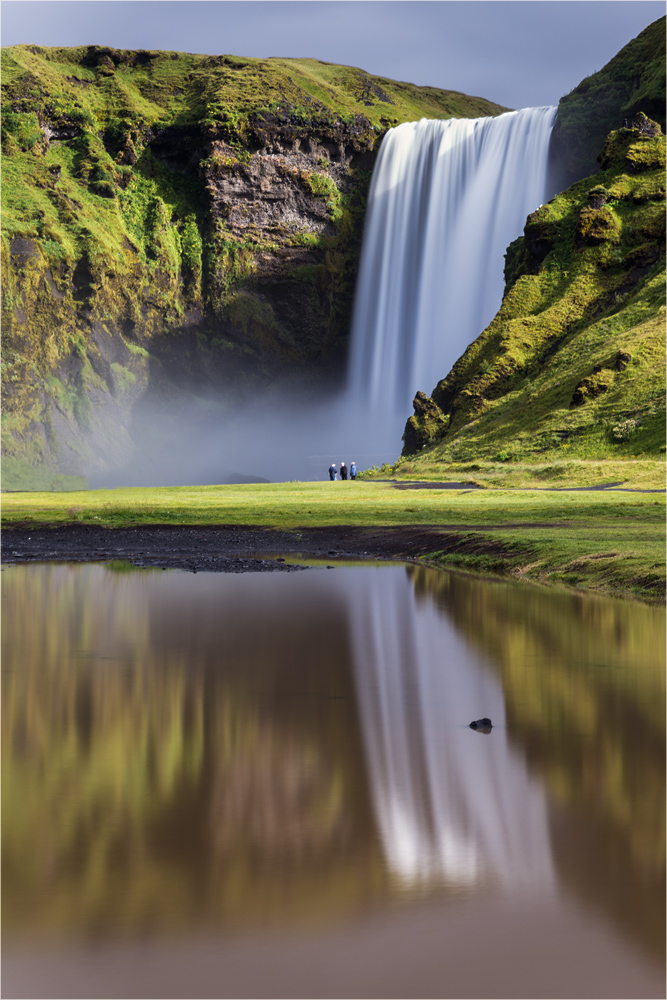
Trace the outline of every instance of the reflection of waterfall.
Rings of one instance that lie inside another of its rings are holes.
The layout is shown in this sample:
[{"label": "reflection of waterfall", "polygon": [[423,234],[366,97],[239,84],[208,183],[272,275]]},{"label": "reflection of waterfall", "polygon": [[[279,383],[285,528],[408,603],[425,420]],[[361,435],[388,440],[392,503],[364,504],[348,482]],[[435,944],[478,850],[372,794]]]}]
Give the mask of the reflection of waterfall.
[{"label": "reflection of waterfall", "polygon": [[366,399],[379,424],[399,413],[401,425],[409,412],[412,398],[417,388],[429,392],[492,318],[500,304],[503,290],[502,261],[506,246],[521,233],[527,215],[544,200],[548,146],[555,108],[534,108],[478,120],[421,121],[400,125],[385,136],[373,175],[356,299],[350,363],[351,397]]},{"label": "reflection of waterfall", "polygon": [[[552,867],[544,798],[541,789],[529,779],[522,759],[509,749],[504,726],[504,704],[500,686],[432,604],[418,603],[406,575],[383,571],[377,574],[375,586],[357,594],[351,607],[359,704],[375,808],[388,864],[394,873],[410,885],[438,881],[460,887],[487,882],[544,889],[552,883]],[[497,726],[487,737],[467,729],[467,721],[488,714]]]}]

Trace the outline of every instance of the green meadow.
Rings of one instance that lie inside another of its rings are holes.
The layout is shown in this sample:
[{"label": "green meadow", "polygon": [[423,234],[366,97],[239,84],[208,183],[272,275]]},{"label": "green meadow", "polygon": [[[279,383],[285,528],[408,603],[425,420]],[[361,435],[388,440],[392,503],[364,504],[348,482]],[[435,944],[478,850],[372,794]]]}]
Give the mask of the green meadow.
[{"label": "green meadow", "polygon": [[433,565],[495,576],[508,576],[545,585],[567,587],[656,601],[664,598],[665,566],[665,493],[633,493],[620,490],[592,491],[522,489],[418,490],[397,489],[389,483],[356,481],[157,488],[126,488],[58,493],[10,493],[3,496],[2,526],[36,527],[72,523],[111,527],[149,526],[243,525],[294,531],[296,543],[304,529],[348,526],[352,528],[418,528],[432,531],[433,549],[419,554],[422,561]]}]

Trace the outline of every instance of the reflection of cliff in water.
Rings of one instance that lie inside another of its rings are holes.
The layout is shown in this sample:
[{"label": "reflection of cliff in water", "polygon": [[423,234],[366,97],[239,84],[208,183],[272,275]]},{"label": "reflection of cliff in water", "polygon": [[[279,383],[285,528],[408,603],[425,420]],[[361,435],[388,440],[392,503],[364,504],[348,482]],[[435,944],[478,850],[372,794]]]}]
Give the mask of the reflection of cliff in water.
[{"label": "reflection of cliff in water", "polygon": [[144,927],[153,931],[207,925],[319,922],[363,909],[386,896],[389,888],[369,801],[349,659],[346,601],[325,587],[327,574],[219,576],[153,572],[111,573],[101,567],[32,566],[3,572],[5,624],[3,631],[4,932],[119,932]]},{"label": "reflection of cliff in water", "polygon": [[[441,884],[457,890],[496,886],[544,891],[553,884],[544,795],[527,773],[522,755],[511,749],[505,735],[503,693],[495,677],[432,605],[416,602],[414,592],[401,575],[383,573],[352,607],[357,688],[375,808],[389,867],[405,884]],[[480,715],[490,715],[496,725],[490,737],[471,731],[466,724]]]},{"label": "reflection of cliff in water", "polygon": [[550,798],[549,823],[554,860],[561,883],[588,904],[598,906],[654,953],[664,952],[665,809],[665,609],[619,601],[476,580],[409,567],[418,599],[439,608],[460,634],[496,672],[503,686],[509,740],[525,757],[531,772],[542,779]]}]

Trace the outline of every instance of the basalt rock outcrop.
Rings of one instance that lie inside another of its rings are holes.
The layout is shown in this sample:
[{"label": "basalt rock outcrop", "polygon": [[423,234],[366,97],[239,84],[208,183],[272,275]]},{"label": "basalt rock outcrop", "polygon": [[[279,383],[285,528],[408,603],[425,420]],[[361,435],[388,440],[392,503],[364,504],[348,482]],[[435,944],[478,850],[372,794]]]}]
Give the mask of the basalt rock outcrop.
[{"label": "basalt rock outcrop", "polygon": [[423,392],[417,391],[413,403],[414,415],[408,418],[403,436],[403,455],[409,455],[416,454],[443,434],[446,429],[448,422],[438,405]]}]

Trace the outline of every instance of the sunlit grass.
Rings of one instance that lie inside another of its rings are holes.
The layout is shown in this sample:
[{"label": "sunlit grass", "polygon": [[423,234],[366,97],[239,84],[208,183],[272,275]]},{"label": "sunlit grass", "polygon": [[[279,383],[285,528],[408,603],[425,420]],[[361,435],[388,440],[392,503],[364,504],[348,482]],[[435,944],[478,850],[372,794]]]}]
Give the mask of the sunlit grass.
[{"label": "sunlit grass", "polygon": [[617,491],[589,492],[534,490],[397,490],[391,484],[360,481],[148,488],[127,488],[66,493],[7,493],[3,499],[2,525],[55,525],[73,523],[112,527],[160,525],[244,525],[293,531],[306,528],[344,526],[361,528],[415,526],[433,530],[433,550],[425,557],[431,562],[480,572],[516,575],[526,579],[601,590],[605,592],[657,598],[664,593],[665,495]]},{"label": "sunlit grass", "polygon": [[[426,457],[418,462],[403,458],[396,470],[401,480],[426,481],[457,481],[473,483],[487,487],[507,487],[525,489],[554,488],[570,489],[574,487],[600,486],[612,483],[631,489],[665,489],[666,473],[664,457],[657,459],[644,458],[617,460],[590,460],[559,458],[538,463],[515,461],[502,462],[479,459],[472,461],[442,462]],[[391,472],[376,473],[383,479],[393,476]]]},{"label": "sunlit grass", "polygon": [[257,484],[150,488],[138,487],[58,493],[44,492],[6,494],[3,499],[2,521],[4,525],[28,520],[58,523],[95,520],[106,525],[180,522],[188,524],[250,524],[289,529],[303,525],[342,525],[468,524],[477,521],[500,526],[517,519],[560,522],[573,517],[619,518],[628,509],[645,511],[665,502],[659,494],[635,494],[619,491],[591,492],[526,490],[400,490],[385,482],[326,482]]}]

